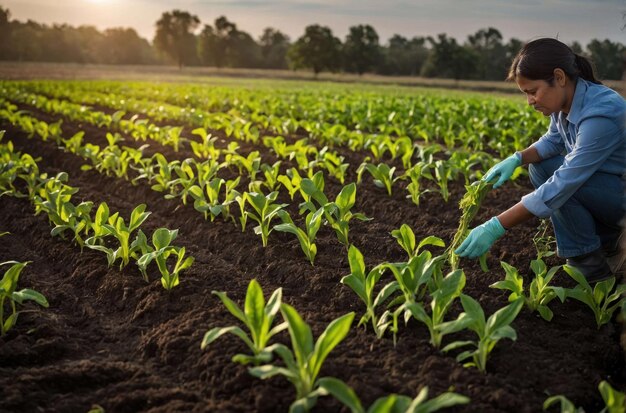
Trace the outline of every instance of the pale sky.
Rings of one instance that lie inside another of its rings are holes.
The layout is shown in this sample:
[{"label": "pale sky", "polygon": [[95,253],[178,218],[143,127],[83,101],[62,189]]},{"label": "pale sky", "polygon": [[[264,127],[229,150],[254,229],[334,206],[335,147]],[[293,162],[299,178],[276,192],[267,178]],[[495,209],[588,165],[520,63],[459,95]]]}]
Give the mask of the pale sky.
[{"label": "pale sky", "polygon": [[156,22],[163,12],[178,9],[195,14],[201,21],[201,25],[212,24],[217,17],[224,15],[240,29],[258,39],[265,27],[273,27],[290,36],[292,41],[301,36],[308,24],[328,25],[343,42],[350,26],[370,23],[376,30],[383,45],[395,33],[406,37],[435,35],[445,33],[463,43],[469,35],[482,28],[494,27],[501,32],[505,40],[515,37],[523,41],[545,36],[556,37],[567,43],[578,41],[584,46],[592,39],[609,39],[626,45],[626,30],[621,30],[625,23],[626,0],[365,0],[181,0],[177,1],[147,0],[0,0],[0,6],[10,9],[11,18],[23,21],[31,19],[40,23],[65,23],[75,26],[86,24],[95,26],[100,30],[112,27],[132,27],[143,37],[152,42]]}]

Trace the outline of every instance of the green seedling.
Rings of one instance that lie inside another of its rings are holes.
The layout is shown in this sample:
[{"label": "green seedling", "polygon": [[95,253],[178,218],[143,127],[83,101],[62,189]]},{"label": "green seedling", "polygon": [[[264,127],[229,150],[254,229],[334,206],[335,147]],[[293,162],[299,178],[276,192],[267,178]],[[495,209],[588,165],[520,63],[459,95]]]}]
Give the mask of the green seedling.
[{"label": "green seedling", "polygon": [[564,265],[563,268],[568,275],[576,281],[578,285],[572,289],[560,287],[553,287],[559,297],[572,298],[586,304],[593,311],[598,329],[603,325],[609,323],[615,311],[621,308],[626,302],[626,284],[620,284],[615,287],[616,281],[615,277],[611,277],[606,280],[598,282],[592,288],[582,273],[575,268],[569,265]]},{"label": "green seedling", "polygon": [[[598,386],[598,390],[599,390],[606,406],[598,413],[626,413],[626,394],[615,389],[606,381],[602,380]],[[544,401],[543,410],[546,411],[555,404],[559,404],[561,413],[584,413],[584,409],[578,408],[566,397],[562,395],[558,395],[550,397]]]},{"label": "green seedling", "polygon": [[280,175],[280,169],[281,161],[277,161],[272,165],[265,164],[261,164],[261,170],[265,178],[263,185],[270,191],[274,191],[279,183],[278,178]]},{"label": "green seedling", "polygon": [[233,334],[241,339],[251,351],[253,355],[237,354],[232,358],[233,362],[244,364],[251,363],[255,365],[270,362],[272,358],[272,350],[268,345],[269,341],[273,336],[287,328],[287,322],[272,326],[274,319],[280,309],[282,297],[282,287],[273,292],[266,304],[262,289],[254,278],[248,285],[243,312],[224,292],[213,291],[212,293],[218,296],[230,313],[244,324],[248,331],[248,334],[238,326],[220,327],[213,328],[205,333],[200,347],[204,349],[221,336],[225,334]]},{"label": "green seedling", "polygon": [[291,405],[289,411],[293,413],[310,411],[316,403],[318,397],[327,394],[320,387],[318,376],[324,362],[329,354],[346,336],[354,318],[354,313],[349,313],[336,319],[330,323],[314,344],[311,329],[302,319],[296,310],[292,307],[284,303],[279,307],[286,322],[291,340],[292,349],[282,344],[274,344],[271,348],[273,352],[281,358],[286,366],[266,365],[252,368],[248,371],[254,376],[263,379],[270,378],[277,375],[282,375],[293,384],[296,390],[296,399]]},{"label": "green seedling", "polygon": [[278,211],[278,214],[282,221],[282,224],[275,225],[274,230],[291,233],[296,236],[300,244],[302,250],[313,266],[314,260],[317,253],[317,247],[314,242],[318,231],[321,225],[324,211],[321,207],[318,211],[308,213],[305,219],[305,230],[302,229],[296,226],[287,211],[283,210]]},{"label": "green seedling", "polygon": [[[4,274],[0,282],[0,335],[4,336],[16,324],[18,317],[17,304],[22,304],[27,301],[33,301],[46,309],[49,305],[47,299],[40,293],[31,289],[23,289],[16,292],[19,277],[23,269],[29,262],[22,263],[14,261],[0,263],[0,266],[12,265]],[[11,315],[5,318],[5,304],[7,300],[11,308]]]},{"label": "green seedling", "polygon": [[132,255],[136,252],[131,250],[130,243],[131,235],[147,218],[151,212],[145,212],[146,204],[140,204],[132,211],[128,226],[124,221],[124,219],[117,214],[109,217],[106,224],[101,225],[108,232],[106,234],[114,237],[118,241],[119,247],[115,249],[109,248],[96,242],[100,241],[93,237],[86,240],[86,245],[90,248],[104,252],[107,256],[108,266],[112,266],[119,258],[122,261],[120,265],[120,269],[126,266],[129,262]]},{"label": "green seedling", "polygon": [[[364,221],[372,220],[361,213],[354,213],[351,211],[356,201],[356,184],[352,183],[343,187],[334,202],[330,202],[323,192],[324,181],[323,180],[323,175],[319,175],[322,179],[310,179],[306,178],[302,180],[301,189],[306,195],[304,203],[300,205],[301,212],[307,210],[314,212],[321,208],[325,210],[325,217],[338,236],[339,241],[347,247],[349,244],[348,238],[349,230],[349,222],[354,218]],[[317,202],[318,207],[314,206]]]},{"label": "green seedling", "polygon": [[427,250],[412,258],[408,262],[392,263],[387,263],[383,264],[384,268],[392,271],[395,280],[383,288],[384,291],[394,292],[398,290],[402,293],[400,296],[391,301],[388,307],[399,305],[394,311],[388,310],[384,312],[379,321],[379,328],[386,329],[390,324],[394,337],[394,345],[398,329],[398,319],[403,314],[405,322],[408,322],[412,314],[410,310],[412,304],[424,296],[429,284],[432,284],[432,277],[434,272],[440,267],[441,258],[437,257],[433,258],[431,253]]},{"label": "green seedling", "polygon": [[409,259],[413,258],[414,256],[418,255],[420,249],[426,245],[430,245],[442,247],[445,247],[445,243],[441,238],[434,236],[429,236],[420,241],[420,242],[417,246],[414,231],[406,224],[402,224],[400,228],[392,231],[391,234],[397,241],[400,246],[407,252]]},{"label": "green seedling", "polygon": [[412,316],[426,325],[430,334],[430,342],[436,349],[440,348],[443,337],[448,332],[447,329],[451,322],[445,322],[444,319],[453,302],[459,297],[465,285],[466,278],[462,270],[458,269],[453,271],[443,278],[440,288],[433,293],[430,305],[430,316],[426,311],[422,303],[418,302],[410,302],[405,305]]},{"label": "green seedling", "polygon": [[[505,271],[505,279],[490,285],[490,287],[500,289],[512,291],[508,298],[511,303],[519,298],[523,298],[525,305],[531,312],[538,311],[542,318],[549,322],[553,317],[553,313],[547,305],[558,295],[563,293],[563,289],[557,289],[548,285],[561,266],[557,266],[553,267],[548,271],[544,262],[540,259],[531,261],[531,268],[535,275],[526,294],[523,284],[524,280],[516,268],[505,262],[501,262],[501,265]],[[565,296],[562,296],[560,301],[564,301]]]},{"label": "green seedling", "polygon": [[365,170],[369,172],[374,179],[374,184],[378,187],[385,188],[390,197],[392,194],[392,184],[400,178],[394,178],[395,167],[390,168],[387,164],[383,163],[376,165],[365,162],[356,170],[358,175],[357,180],[359,184],[361,181],[362,175]]},{"label": "green seedling", "polygon": [[278,212],[288,205],[274,203],[278,196],[278,192],[274,191],[267,195],[266,196],[260,193],[252,192],[248,192],[244,193],[245,198],[253,210],[244,212],[247,216],[256,221],[259,225],[254,228],[254,231],[257,235],[261,233],[263,245],[266,248],[269,235],[272,229],[271,225],[271,221],[278,216]]},{"label": "green seedling", "polygon": [[382,337],[386,328],[389,324],[379,326],[379,321],[376,312],[376,308],[383,303],[398,289],[397,284],[390,283],[375,296],[374,291],[377,283],[385,271],[385,265],[380,265],[376,266],[367,273],[363,255],[356,246],[351,245],[348,252],[348,256],[351,273],[345,276],[341,279],[341,283],[350,287],[358,296],[366,306],[366,311],[359,321],[358,326],[366,325],[370,319],[375,333],[378,338]]},{"label": "green seedling", "polygon": [[276,180],[283,185],[288,192],[292,201],[294,199],[294,195],[300,191],[300,186],[302,178],[296,168],[292,168],[287,171],[286,175],[279,175]]},{"label": "green seedling", "polygon": [[421,178],[434,179],[429,171],[431,164],[425,163],[424,161],[420,161],[409,168],[401,178],[404,179],[408,177],[410,181],[407,186],[407,190],[409,193],[406,198],[410,198],[415,205],[420,206],[420,199],[423,194],[430,191],[429,189],[423,190],[421,184]]},{"label": "green seedling", "polygon": [[466,350],[457,355],[456,360],[461,362],[471,358],[471,361],[464,363],[463,367],[475,367],[482,372],[486,372],[487,359],[494,347],[501,339],[506,338],[516,340],[517,336],[516,332],[510,325],[517,316],[524,304],[523,300],[519,299],[496,311],[486,321],[484,312],[479,303],[469,296],[462,294],[461,301],[464,311],[457,319],[446,324],[442,332],[446,334],[456,332],[467,328],[475,332],[478,337],[477,341],[457,341],[447,345],[441,351],[446,352],[471,345],[475,350]]},{"label": "green seedling", "polygon": [[423,387],[414,399],[406,396],[394,394],[377,399],[367,410],[364,409],[360,400],[352,389],[340,380],[330,377],[319,379],[321,389],[334,397],[350,409],[352,413],[428,413],[435,412],[448,407],[464,404],[468,404],[471,400],[467,397],[453,392],[445,392],[432,399],[428,400],[428,386]]}]

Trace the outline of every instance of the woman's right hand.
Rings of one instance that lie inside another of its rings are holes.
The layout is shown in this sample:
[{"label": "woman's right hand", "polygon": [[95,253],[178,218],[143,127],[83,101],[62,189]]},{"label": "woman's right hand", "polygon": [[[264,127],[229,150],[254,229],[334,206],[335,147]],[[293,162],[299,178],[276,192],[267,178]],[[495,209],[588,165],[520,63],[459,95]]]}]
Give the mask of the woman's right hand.
[{"label": "woman's right hand", "polygon": [[517,167],[521,166],[522,163],[521,158],[521,152],[517,152],[492,167],[484,176],[482,180],[490,182],[497,178],[497,181],[494,183],[493,188],[496,189],[510,179],[510,178]]}]

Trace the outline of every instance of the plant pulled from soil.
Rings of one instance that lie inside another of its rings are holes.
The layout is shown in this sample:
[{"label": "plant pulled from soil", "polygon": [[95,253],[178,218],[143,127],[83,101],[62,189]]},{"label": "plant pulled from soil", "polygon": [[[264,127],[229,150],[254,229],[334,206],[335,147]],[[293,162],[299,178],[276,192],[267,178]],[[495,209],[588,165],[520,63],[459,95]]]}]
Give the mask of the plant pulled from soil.
[{"label": "plant pulled from soil", "polygon": [[446,327],[446,333],[451,333],[467,329],[474,331],[478,337],[478,340],[456,341],[445,346],[441,351],[446,352],[468,346],[473,346],[474,350],[466,350],[457,355],[456,360],[460,362],[471,359],[463,364],[464,367],[475,367],[482,372],[486,372],[487,358],[500,339],[507,338],[515,341],[517,337],[516,331],[510,326],[524,305],[524,299],[519,299],[496,311],[486,321],[484,312],[479,303],[468,295],[461,294],[461,302],[464,312],[459,315],[458,319],[449,323]]},{"label": "plant pulled from soil", "polygon": [[268,346],[268,342],[274,335],[287,328],[288,323],[284,322],[276,326],[272,326],[274,319],[280,309],[282,298],[282,287],[273,292],[266,304],[262,289],[256,279],[252,279],[248,286],[243,310],[223,292],[213,291],[219,298],[230,313],[244,324],[249,333],[237,326],[215,327],[206,332],[201,344],[201,349],[205,349],[213,342],[224,334],[232,334],[240,338],[251,351],[253,355],[239,354],[233,356],[232,361],[237,363],[258,365],[272,360],[272,346]]},{"label": "plant pulled from soil", "polygon": [[[458,207],[463,211],[459,223],[459,225],[451,243],[446,251],[447,260],[453,270],[458,269],[459,258],[454,252],[461,244],[468,234],[469,230],[469,225],[477,213],[486,195],[491,189],[493,184],[486,181],[479,180],[470,185],[466,185],[466,193],[461,200]],[[486,254],[480,257],[481,266],[486,272]]]},{"label": "plant pulled from soil", "polygon": [[542,318],[549,322],[553,317],[553,312],[547,305],[558,296],[563,302],[566,297],[558,295],[564,294],[563,290],[548,285],[561,266],[555,266],[548,270],[543,260],[538,259],[531,261],[531,268],[535,276],[531,282],[527,292],[524,287],[524,280],[517,269],[505,262],[501,262],[501,266],[505,271],[505,279],[490,285],[493,288],[512,291],[508,298],[509,302],[513,302],[519,298],[523,298],[525,305],[531,312],[538,311]]},{"label": "plant pulled from soil", "polygon": [[353,312],[344,315],[332,321],[314,344],[311,329],[303,320],[294,308],[286,304],[281,304],[280,310],[287,324],[292,346],[291,349],[281,343],[271,346],[272,351],[284,362],[284,366],[266,365],[250,368],[249,372],[254,376],[264,379],[278,375],[282,375],[293,384],[296,390],[296,399],[290,406],[289,412],[309,412],[317,402],[318,397],[328,394],[328,390],[320,387],[320,381],[317,377],[327,356],[347,335],[355,315]]},{"label": "plant pulled from soil", "polygon": [[[46,309],[49,305],[47,299],[40,293],[32,289],[24,289],[17,291],[17,286],[20,275],[23,269],[29,262],[22,263],[14,261],[0,262],[0,266],[12,265],[4,274],[0,282],[0,335],[4,336],[16,323],[19,315],[16,304],[22,304],[27,301],[32,301],[40,305]],[[11,313],[6,319],[4,311],[7,299],[11,309]]]}]

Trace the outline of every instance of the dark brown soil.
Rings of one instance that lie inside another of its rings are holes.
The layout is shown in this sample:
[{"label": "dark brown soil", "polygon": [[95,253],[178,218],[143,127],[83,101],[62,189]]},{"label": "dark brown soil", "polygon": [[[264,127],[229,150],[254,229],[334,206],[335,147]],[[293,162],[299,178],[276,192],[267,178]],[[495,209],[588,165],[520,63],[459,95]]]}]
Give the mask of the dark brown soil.
[{"label": "dark brown soil", "polygon": [[[27,305],[15,328],[0,340],[0,412],[85,412],[95,403],[112,412],[286,412],[295,395],[290,383],[280,377],[262,381],[249,375],[246,368],[229,360],[234,354],[247,351],[241,341],[225,335],[203,352],[199,345],[207,329],[236,323],[211,290],[224,291],[241,304],[250,279],[257,278],[267,297],[275,288],[283,287],[283,300],[296,308],[318,336],[330,321],[353,310],[359,318],[365,309],[354,293],[338,281],[349,272],[347,253],[330,228],[321,228],[318,237],[318,254],[314,267],[309,265],[294,237],[273,231],[266,249],[250,225],[245,232],[222,220],[207,221],[190,206],[165,199],[146,185],[133,186],[122,180],[79,169],[83,161],[56,148],[55,143],[30,140],[8,125],[0,125],[17,149],[41,158],[39,167],[47,173],[69,172],[71,185],[80,188],[76,200],[106,201],[112,209],[127,217],[134,206],[145,202],[152,213],[143,230],[148,233],[161,226],[180,229],[177,244],[185,247],[197,260],[181,277],[181,284],[168,294],[154,273],[147,284],[132,265],[121,271],[106,266],[105,256],[51,236],[46,216],[35,216],[27,199],[0,197],[0,230],[12,233],[0,238],[0,261],[30,261],[20,280],[20,288],[33,288],[43,293],[50,302],[49,310]],[[430,346],[427,328],[414,320],[401,329],[395,348],[391,336],[378,340],[372,332],[354,326],[348,336],[329,356],[320,375],[338,377],[353,387],[367,407],[377,398],[394,392],[414,397],[423,386],[429,387],[431,397],[449,389],[471,397],[471,404],[447,410],[453,412],[539,412],[547,396],[562,393],[590,412],[598,411],[604,406],[596,385],[603,379],[622,391],[626,389],[625,360],[619,341],[619,324],[613,322],[597,330],[592,312],[578,302],[554,302],[551,306],[556,316],[550,323],[524,310],[513,323],[519,339],[499,342],[490,357],[486,374],[459,365],[452,355],[441,354]],[[438,193],[426,193],[419,209],[404,197],[406,193],[399,185],[391,198],[365,178],[358,189],[356,209],[375,219],[368,222],[353,221],[349,238],[363,253],[369,266],[385,261],[404,260],[403,252],[389,233],[404,223],[410,224],[419,239],[435,234],[450,242],[460,216],[456,205],[465,191],[461,181],[451,185],[451,199],[445,204]],[[487,274],[474,261],[462,261],[467,278],[465,293],[479,300],[488,315],[506,304],[507,293],[487,287],[504,276],[498,261],[504,260],[526,273],[536,253],[531,240],[538,222],[531,221],[512,230],[492,248]],[[476,221],[482,221],[515,203],[530,187],[523,181],[490,193]],[[314,412],[348,411],[332,398],[321,398]],[[64,132],[69,136],[80,127],[64,121]],[[88,140],[102,140],[105,132],[93,129]],[[560,272],[555,282],[571,286],[568,276]],[[329,193],[338,193],[339,185],[331,181],[327,183]],[[184,156],[162,148],[169,159]],[[549,258],[549,266],[561,263],[557,258]],[[461,309],[457,303],[452,311],[455,316]],[[286,332],[277,338],[288,343]]]}]

